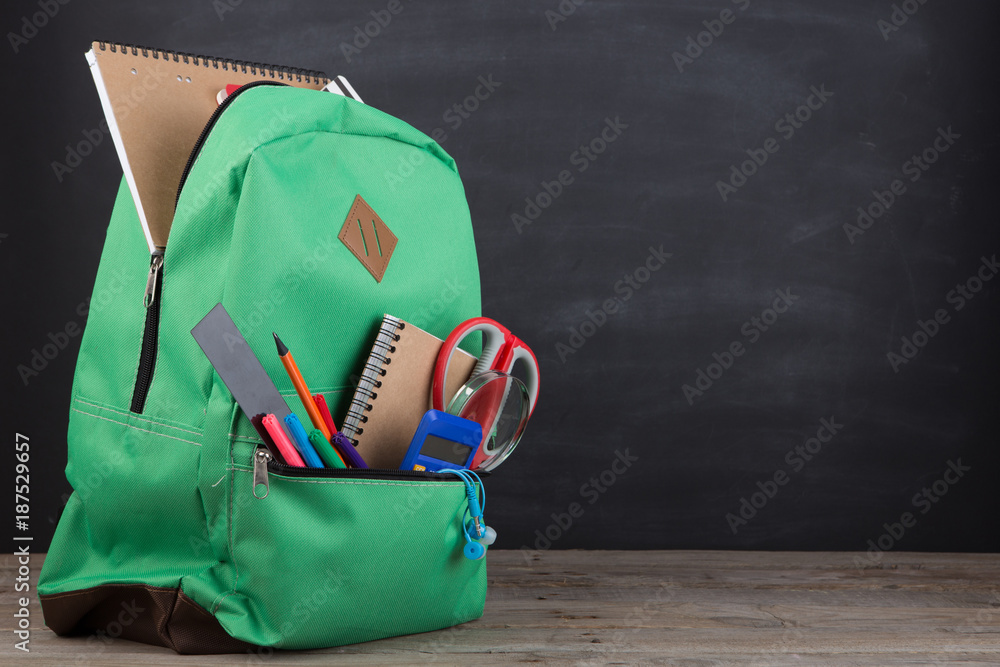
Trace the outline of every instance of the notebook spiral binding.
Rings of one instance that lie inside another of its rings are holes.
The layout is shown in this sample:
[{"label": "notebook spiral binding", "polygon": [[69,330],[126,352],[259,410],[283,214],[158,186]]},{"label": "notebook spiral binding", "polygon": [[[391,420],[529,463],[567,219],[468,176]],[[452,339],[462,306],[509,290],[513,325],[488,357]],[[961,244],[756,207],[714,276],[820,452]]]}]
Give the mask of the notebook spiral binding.
[{"label": "notebook spiral binding", "polygon": [[369,417],[363,413],[373,410],[372,401],[377,398],[377,390],[383,385],[379,378],[386,376],[388,372],[386,366],[390,366],[396,347],[391,343],[400,341],[400,333],[407,325],[399,319],[387,315],[382,324],[365,365],[355,393],[344,421],[342,432],[357,446],[358,442],[355,436],[364,432],[362,424],[367,423]]},{"label": "notebook spiral binding", "polygon": [[294,78],[297,82],[318,83],[327,83],[328,77],[321,71],[271,65],[239,60],[208,57],[194,54],[105,41],[96,41],[101,50],[109,50],[113,53],[130,53],[134,56],[140,54],[145,58],[162,59],[166,61],[180,62],[230,71],[270,77],[274,79],[290,81]]}]

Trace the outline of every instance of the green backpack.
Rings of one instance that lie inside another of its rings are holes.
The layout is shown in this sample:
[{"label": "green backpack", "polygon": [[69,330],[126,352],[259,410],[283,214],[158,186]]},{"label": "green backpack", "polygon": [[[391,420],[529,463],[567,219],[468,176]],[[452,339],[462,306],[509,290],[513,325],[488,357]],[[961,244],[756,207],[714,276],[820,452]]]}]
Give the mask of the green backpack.
[{"label": "green backpack", "polygon": [[[95,633],[167,646],[181,653],[215,653],[328,647],[447,627],[482,616],[486,587],[485,560],[468,560],[462,554],[466,486],[453,476],[395,471],[311,469],[311,477],[268,469],[269,494],[255,498],[253,462],[260,439],[190,333],[217,302],[224,305],[294,413],[307,415],[274,349],[273,330],[292,348],[312,391],[324,394],[335,416],[343,415],[384,313],[394,314],[442,338],[461,321],[481,314],[478,266],[468,206],[454,162],[433,140],[396,118],[336,94],[283,86],[253,84],[238,91],[205,129],[182,180],[167,249],[150,257],[128,186],[122,182],[108,229],[72,388],[66,475],[74,490],[61,516],[38,586],[46,624],[58,634]],[[359,194],[398,239],[380,281],[338,235]]]}]

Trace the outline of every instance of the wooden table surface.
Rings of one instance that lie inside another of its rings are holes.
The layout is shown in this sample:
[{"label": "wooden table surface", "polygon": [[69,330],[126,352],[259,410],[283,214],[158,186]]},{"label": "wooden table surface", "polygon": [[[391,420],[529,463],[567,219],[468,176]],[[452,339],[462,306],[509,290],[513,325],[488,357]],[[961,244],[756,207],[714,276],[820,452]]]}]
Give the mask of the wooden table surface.
[{"label": "wooden table surface", "polygon": [[[30,655],[13,648],[16,562],[12,556],[0,557],[0,614],[3,630],[0,664],[75,665],[219,665],[318,664],[397,665],[428,663],[474,665],[533,663],[589,665],[621,664],[710,665],[1000,665],[1000,554],[885,553],[876,563],[864,554],[816,552],[637,551],[549,551],[530,556],[518,551],[491,550],[488,555],[489,591],[484,618],[452,629],[325,650],[217,656],[180,656],[167,649],[120,640],[58,638],[44,626],[32,583]],[[41,568],[42,556],[31,556],[33,579]]]}]

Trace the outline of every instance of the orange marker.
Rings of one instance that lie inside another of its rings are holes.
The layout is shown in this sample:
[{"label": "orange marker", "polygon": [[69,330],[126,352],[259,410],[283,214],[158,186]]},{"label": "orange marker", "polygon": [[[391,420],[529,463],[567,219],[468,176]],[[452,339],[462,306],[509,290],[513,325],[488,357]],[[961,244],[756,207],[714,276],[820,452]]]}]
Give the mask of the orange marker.
[{"label": "orange marker", "polygon": [[303,404],[314,427],[320,430],[329,442],[332,435],[321,415],[291,353],[275,333],[273,333],[279,355],[288,374],[291,379],[299,397]]}]

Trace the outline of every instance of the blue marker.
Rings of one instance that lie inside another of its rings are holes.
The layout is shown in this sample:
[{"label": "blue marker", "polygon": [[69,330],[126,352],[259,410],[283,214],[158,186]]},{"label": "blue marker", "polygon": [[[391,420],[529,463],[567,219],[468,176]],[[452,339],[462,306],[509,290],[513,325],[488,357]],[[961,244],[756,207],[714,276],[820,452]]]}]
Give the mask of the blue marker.
[{"label": "blue marker", "polygon": [[324,466],[320,458],[312,445],[309,441],[303,426],[298,418],[293,412],[284,417],[284,421],[291,436],[293,441],[300,453],[307,466],[315,468],[323,468]]}]

